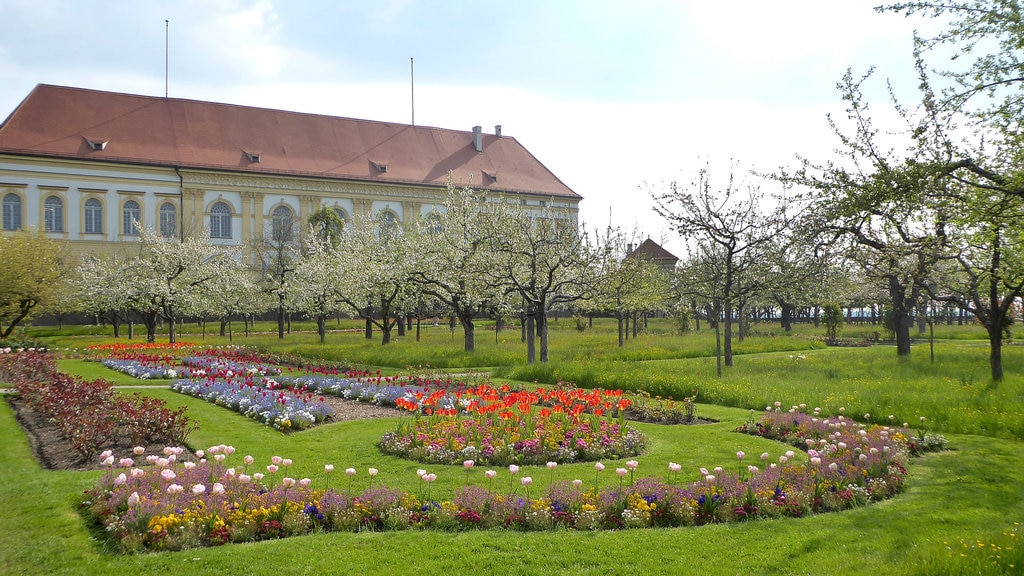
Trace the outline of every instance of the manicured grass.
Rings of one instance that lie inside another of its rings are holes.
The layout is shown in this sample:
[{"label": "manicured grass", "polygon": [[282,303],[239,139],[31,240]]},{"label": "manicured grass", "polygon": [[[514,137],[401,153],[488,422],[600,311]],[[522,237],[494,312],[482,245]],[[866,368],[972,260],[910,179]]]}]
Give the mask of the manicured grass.
[{"label": "manicured grass", "polygon": [[[950,436],[956,450],[914,461],[907,491],[896,499],[853,511],[812,517],[693,528],[591,533],[423,532],[328,534],[217,548],[123,557],[107,554],[94,543],[74,510],[75,498],[100,474],[94,473],[39,471],[7,405],[0,406],[0,433],[10,439],[0,456],[6,480],[0,486],[0,502],[7,513],[0,515],[0,572],[12,574],[101,574],[152,573],[169,569],[185,574],[210,574],[239,571],[256,574],[331,573],[343,568],[348,573],[375,574],[440,572],[514,574],[732,574],[736,573],[867,574],[953,574],[963,559],[948,552],[943,542],[991,541],[1024,515],[1024,489],[1018,480],[1024,457],[1020,442],[969,436]],[[393,487],[416,490],[415,464],[379,455],[372,444],[395,420],[339,423],[287,436],[215,406],[159,389],[147,392],[187,406],[203,426],[191,442],[197,446],[226,442],[266,463],[273,453],[295,459],[294,476],[309,475],[317,483],[324,481],[323,463],[359,469],[356,483],[366,482],[365,469],[379,467],[381,480]],[[787,447],[730,431],[746,417],[742,410],[700,406],[700,413],[722,419],[719,424],[692,427],[642,425],[651,440],[650,452],[639,459],[641,472],[660,473],[670,459],[683,464],[685,473],[696,478],[697,466],[735,466],[735,451],[781,453]],[[430,467],[439,475],[434,494],[448,493],[466,480],[461,467]],[[592,465],[559,466],[555,478],[594,479]],[[526,466],[521,473],[533,475],[538,488],[548,480],[548,470]],[[483,484],[482,471],[475,469],[473,481]],[[347,479],[336,475],[331,482],[344,484]],[[616,482],[606,470],[603,482]]]},{"label": "manicured grass", "polygon": [[[779,454],[788,447],[731,432],[755,410],[776,399],[787,405],[804,402],[833,411],[843,405],[849,415],[912,421],[925,414],[929,429],[945,433],[953,450],[912,461],[906,492],[892,500],[852,511],[810,517],[690,528],[589,533],[437,532],[334,533],[217,548],[124,557],[104,553],[74,511],[79,494],[93,483],[99,472],[40,471],[7,404],[0,406],[0,432],[7,440],[0,452],[0,507],[0,574],[108,574],[173,572],[184,574],[421,573],[566,574],[1016,574],[1024,564],[1019,538],[1006,535],[1024,518],[1024,431],[1024,348],[1013,346],[1004,350],[1007,378],[996,386],[987,377],[987,348],[983,342],[954,342],[969,332],[954,326],[936,348],[936,365],[928,362],[927,345],[916,345],[910,359],[897,359],[891,346],[771,352],[780,340],[800,343],[801,339],[769,334],[747,340],[751,353],[740,356],[721,380],[714,377],[714,358],[686,358],[685,350],[706,346],[707,333],[687,336],[649,335],[629,342],[634,354],[668,359],[622,362],[608,326],[579,337],[566,320],[553,334],[551,364],[526,369],[518,358],[503,372],[530,381],[562,378],[612,387],[631,385],[671,392],[700,388],[699,415],[720,420],[717,424],[694,426],[639,425],[651,441],[637,473],[663,474],[670,460],[682,464],[687,479],[695,479],[697,467],[736,466],[735,452]],[[381,455],[374,445],[381,434],[394,428],[399,418],[330,424],[287,436],[217,406],[158,388],[143,392],[189,408],[201,427],[189,441],[196,449],[226,442],[266,463],[275,453],[296,461],[289,474],[325,483],[323,464],[357,468],[356,487],[367,481],[366,468],[379,468],[378,479],[395,488],[418,490],[415,470],[423,465]],[[378,342],[368,344],[357,335],[330,334],[325,352],[370,365],[381,358],[367,355],[381,348]],[[403,349],[461,354],[461,333],[453,338],[401,343],[386,352],[397,367]],[[467,480],[461,466],[426,466],[438,475],[433,494],[448,494]],[[559,465],[554,478],[595,481],[592,464]],[[520,475],[532,475],[536,491],[549,481],[549,470],[526,466]],[[292,334],[276,347],[276,336],[266,336],[267,345],[284,350],[304,335]],[[61,367],[75,373],[100,366],[73,362]],[[508,472],[500,469],[494,487],[507,490]],[[484,486],[483,469],[473,469],[469,480]],[[349,479],[336,471],[330,485],[343,486]],[[601,483],[615,483],[612,461]],[[312,335],[298,346],[319,347]],[[112,370],[92,374],[114,379]]]}]

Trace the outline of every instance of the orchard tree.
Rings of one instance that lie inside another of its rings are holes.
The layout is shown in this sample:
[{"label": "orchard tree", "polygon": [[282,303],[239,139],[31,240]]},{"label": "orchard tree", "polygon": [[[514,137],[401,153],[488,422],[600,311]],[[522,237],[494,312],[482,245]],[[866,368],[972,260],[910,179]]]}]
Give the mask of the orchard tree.
[{"label": "orchard tree", "polygon": [[[937,231],[944,219],[941,192],[935,181],[935,167],[916,139],[904,140],[905,149],[899,152],[882,143],[861,89],[871,72],[856,80],[848,70],[839,86],[847,103],[847,119],[853,127],[850,134],[830,117],[829,121],[842,146],[836,150],[840,158],[819,164],[804,158],[802,167],[794,174],[782,174],[778,177],[787,183],[805,187],[811,191],[805,196],[808,227],[818,232],[824,244],[846,245],[851,261],[855,261],[867,276],[886,288],[893,317],[897,355],[909,355],[911,350],[910,330],[913,314],[923,296],[927,279],[938,257]],[[904,109],[894,102],[906,123],[906,134],[920,134],[920,128]]]},{"label": "orchard tree", "polygon": [[584,298],[592,288],[595,257],[589,245],[587,235],[579,228],[574,214],[566,209],[547,206],[541,210],[529,211],[520,206],[505,204],[493,204],[490,214],[493,219],[491,244],[496,254],[495,266],[491,269],[491,281],[511,295],[518,296],[522,303],[526,324],[527,362],[534,363],[537,359],[534,329],[540,340],[539,362],[548,362],[548,315],[555,307],[576,302]]},{"label": "orchard tree", "polygon": [[680,302],[691,307],[698,320],[702,318],[715,330],[716,342],[715,350],[717,376],[722,377],[723,352],[722,337],[722,321],[724,316],[727,284],[725,277],[729,273],[728,250],[718,243],[699,243],[690,246],[687,258],[677,269],[673,281],[673,292]]},{"label": "orchard tree", "polygon": [[[155,312],[168,323],[169,342],[176,342],[177,324],[182,316],[194,313],[189,307],[189,303],[194,302],[207,284],[224,275],[232,260],[223,249],[210,243],[207,236],[191,236],[182,240],[164,237],[151,230],[139,227],[141,248],[139,256],[133,261],[129,270],[124,270],[127,279],[133,286],[131,293],[134,300],[142,303],[142,308],[150,313]],[[154,334],[151,330],[150,334],[151,342]]]},{"label": "orchard tree", "polygon": [[488,278],[488,271],[494,266],[495,260],[489,239],[492,233],[491,220],[488,213],[486,197],[468,187],[457,188],[449,178],[447,194],[442,210],[431,213],[416,223],[409,238],[411,256],[415,259],[415,265],[410,268],[410,277],[420,291],[442,303],[449,308],[462,327],[464,334],[464,351],[469,352],[475,351],[475,316],[494,307],[500,296],[500,291]]},{"label": "orchard tree", "polygon": [[745,185],[736,175],[736,165],[732,166],[724,184],[713,182],[710,166],[706,164],[690,184],[669,183],[669,192],[652,194],[655,202],[655,209],[681,237],[692,243],[709,246],[702,253],[714,255],[718,273],[715,277],[722,283],[720,297],[724,326],[724,357],[726,366],[732,366],[732,324],[737,304],[761,288],[761,267],[767,247],[786,228],[785,203],[781,203],[773,212],[762,212],[763,196],[757,187]]},{"label": "orchard tree", "polygon": [[261,234],[252,240],[252,247],[261,271],[263,290],[274,298],[277,315],[278,339],[284,339],[288,309],[290,281],[300,255],[299,221],[295,218],[290,208],[283,204],[273,209],[271,220],[267,221]]},{"label": "orchard tree", "polygon": [[348,308],[344,295],[348,287],[345,281],[354,274],[350,266],[353,262],[342,257],[331,238],[312,233],[307,239],[303,256],[298,262],[292,278],[290,295],[293,308],[311,317],[316,321],[319,340],[325,343],[327,319]]},{"label": "orchard tree", "polygon": [[86,256],[76,270],[77,284],[69,289],[75,290],[78,302],[77,307],[78,311],[98,317],[111,324],[114,338],[120,337],[120,324],[124,321],[128,321],[135,305],[129,298],[128,286],[123,285],[122,272],[127,269],[124,258],[113,255],[108,255],[101,258]]},{"label": "orchard tree", "polygon": [[609,225],[596,248],[596,275],[590,295],[585,304],[585,308],[596,311],[610,311],[617,321],[618,347],[624,346],[625,336],[625,323],[632,314],[657,308],[667,299],[670,281],[669,275],[650,260],[629,253],[630,247],[636,244],[638,234],[627,235],[620,229]]},{"label": "orchard tree", "polygon": [[338,256],[352,273],[343,277],[340,298],[355,313],[382,331],[382,346],[391,343],[391,335],[401,313],[411,308],[415,300],[415,291],[410,278],[414,260],[409,239],[400,225],[389,212],[382,212],[372,219],[365,219],[353,226],[352,232],[341,245]]},{"label": "orchard tree", "polygon": [[[933,35],[915,37],[915,51],[920,59],[935,54],[941,60],[936,66],[939,74],[953,83],[936,101],[943,109],[958,112],[969,111],[984,123],[999,126],[1020,136],[1020,120],[1024,115],[1024,28],[1021,24],[1024,7],[1019,0],[927,0],[892,4],[876,7],[879,12],[894,12],[940,20],[949,24]],[[951,58],[940,52],[947,49],[954,51]],[[956,67],[961,63],[967,63],[966,67]]]},{"label": "orchard tree", "polygon": [[67,268],[64,259],[64,248],[62,244],[47,238],[41,232],[22,230],[0,236],[0,338],[8,339],[17,327],[31,321],[33,317],[43,312],[56,301],[58,281]]}]

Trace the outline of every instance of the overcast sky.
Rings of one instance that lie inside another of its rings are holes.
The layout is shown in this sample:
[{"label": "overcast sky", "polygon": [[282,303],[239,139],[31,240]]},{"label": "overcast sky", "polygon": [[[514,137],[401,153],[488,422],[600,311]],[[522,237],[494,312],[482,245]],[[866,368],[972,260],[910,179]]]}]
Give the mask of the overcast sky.
[{"label": "overcast sky", "polygon": [[[652,209],[651,194],[666,190],[667,181],[690,182],[706,161],[717,167],[712,175],[724,181],[730,160],[738,162],[741,170],[769,171],[794,164],[796,155],[825,159],[836,143],[825,116],[844,109],[835,85],[849,67],[859,75],[876,66],[875,98],[883,105],[885,80],[890,79],[901,93],[913,96],[912,31],[929,23],[872,11],[877,0],[734,0],[730,2],[617,0],[281,0],[215,1],[3,0],[0,4],[0,119],[10,113],[36,84],[44,83],[161,96],[165,91],[165,53],[168,61],[169,96],[392,122],[412,122],[411,57],[415,62],[415,124],[465,130],[499,124],[583,198],[580,216],[591,230],[612,223],[683,250]],[[747,176],[746,182],[772,194],[778,185]]]}]

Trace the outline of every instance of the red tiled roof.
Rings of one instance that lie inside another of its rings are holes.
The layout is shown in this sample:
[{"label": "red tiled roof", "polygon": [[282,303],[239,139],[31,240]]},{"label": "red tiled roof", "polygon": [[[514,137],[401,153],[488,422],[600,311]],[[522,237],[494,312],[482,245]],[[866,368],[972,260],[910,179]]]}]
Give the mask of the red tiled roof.
[{"label": "red tiled roof", "polygon": [[653,261],[670,261],[674,263],[678,261],[678,258],[656,243],[652,240],[648,238],[635,249],[626,256],[647,258]]},{"label": "red tiled roof", "polygon": [[[458,184],[467,181],[472,173],[472,185],[477,188],[576,199],[582,198],[565,185],[513,137],[482,134],[482,153],[475,152],[472,132],[275,110],[183,99],[154,97],[39,84],[0,126],[0,153],[175,167],[423,185],[444,186],[450,170]],[[102,150],[95,150],[90,142],[109,142]],[[259,162],[252,162],[247,154],[259,154]],[[498,177],[493,183],[484,173]]]}]

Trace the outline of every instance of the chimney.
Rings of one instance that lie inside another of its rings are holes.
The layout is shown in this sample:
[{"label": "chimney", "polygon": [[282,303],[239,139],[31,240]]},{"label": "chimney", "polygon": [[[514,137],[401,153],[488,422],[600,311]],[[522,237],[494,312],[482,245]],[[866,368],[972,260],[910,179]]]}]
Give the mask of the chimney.
[{"label": "chimney", "polygon": [[473,126],[473,143],[474,147],[477,152],[483,152],[482,139],[482,126]]},{"label": "chimney", "polygon": [[502,126],[500,125],[495,125],[495,136],[499,138],[503,137],[502,136]]}]

